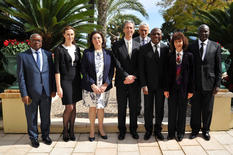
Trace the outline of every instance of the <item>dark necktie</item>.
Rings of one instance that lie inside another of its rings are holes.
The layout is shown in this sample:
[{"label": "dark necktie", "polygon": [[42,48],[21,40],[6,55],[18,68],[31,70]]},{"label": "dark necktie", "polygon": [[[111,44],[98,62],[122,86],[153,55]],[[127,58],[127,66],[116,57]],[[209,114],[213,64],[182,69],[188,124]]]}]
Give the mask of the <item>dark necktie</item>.
[{"label": "dark necktie", "polygon": [[145,45],[145,39],[142,39],[142,45]]},{"label": "dark necktie", "polygon": [[37,54],[37,62],[36,60],[37,64],[37,65],[40,71],[40,63],[41,65],[40,58],[39,51],[34,52]]},{"label": "dark necktie", "polygon": [[203,55],[204,49],[204,43],[202,41],[200,51],[201,60]]},{"label": "dark necktie", "polygon": [[157,45],[154,45],[155,49],[155,54],[159,59],[159,53],[158,52]]}]

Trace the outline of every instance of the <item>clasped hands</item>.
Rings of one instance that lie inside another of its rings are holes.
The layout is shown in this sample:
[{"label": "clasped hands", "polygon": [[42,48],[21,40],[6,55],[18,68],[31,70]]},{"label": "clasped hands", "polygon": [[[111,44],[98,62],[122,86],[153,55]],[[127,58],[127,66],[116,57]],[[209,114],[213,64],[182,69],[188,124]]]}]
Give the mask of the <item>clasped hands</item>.
[{"label": "clasped hands", "polygon": [[125,84],[131,84],[135,81],[136,77],[136,76],[133,75],[129,75],[125,78],[124,83]]},{"label": "clasped hands", "polygon": [[106,89],[108,85],[109,84],[106,83],[102,84],[99,88],[97,85],[93,84],[91,86],[92,89],[95,94],[100,94],[104,92],[105,92]]}]

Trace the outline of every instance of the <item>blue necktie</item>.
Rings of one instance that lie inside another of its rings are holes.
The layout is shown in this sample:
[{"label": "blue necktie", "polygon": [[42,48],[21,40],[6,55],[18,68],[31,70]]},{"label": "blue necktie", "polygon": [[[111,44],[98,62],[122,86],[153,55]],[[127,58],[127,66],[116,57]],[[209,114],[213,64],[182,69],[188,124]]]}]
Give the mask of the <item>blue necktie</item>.
[{"label": "blue necktie", "polygon": [[146,44],[145,43],[145,39],[142,39],[142,45]]},{"label": "blue necktie", "polygon": [[41,64],[40,59],[39,51],[34,52],[37,54],[37,64],[40,71],[40,62]]}]

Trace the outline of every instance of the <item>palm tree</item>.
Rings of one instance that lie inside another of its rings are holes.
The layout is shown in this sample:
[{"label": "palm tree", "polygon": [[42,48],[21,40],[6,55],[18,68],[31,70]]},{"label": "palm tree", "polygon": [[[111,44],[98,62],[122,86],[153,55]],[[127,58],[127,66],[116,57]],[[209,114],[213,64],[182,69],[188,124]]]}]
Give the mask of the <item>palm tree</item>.
[{"label": "palm tree", "polygon": [[[76,38],[79,44],[83,47],[83,38],[86,37],[84,33],[88,33],[93,30],[94,26],[95,25],[87,22],[94,20],[90,16],[92,15],[94,10],[90,9],[90,5],[88,4],[88,0],[2,0],[0,3],[0,9],[4,14],[0,14],[0,19],[1,23],[0,24],[6,27],[10,25],[8,24],[10,23],[19,29],[24,30],[27,32],[36,33],[34,32],[41,34],[43,38],[44,43],[43,44],[43,48],[49,50],[61,42],[62,38],[61,36],[62,30],[66,25],[70,25],[75,28],[77,33]],[[9,5],[12,7],[5,7]]]},{"label": "palm tree", "polygon": [[[107,33],[107,26],[112,19],[117,19],[117,16],[119,16],[119,12],[123,12],[127,10],[127,11],[129,10],[138,12],[143,16],[147,18],[148,16],[147,12],[146,11],[143,7],[143,5],[138,1],[140,0],[98,0],[97,5],[98,17],[97,24],[101,26],[100,32],[101,30],[105,36]],[[128,15],[124,16],[127,18]],[[120,14],[123,15],[125,14]]]}]

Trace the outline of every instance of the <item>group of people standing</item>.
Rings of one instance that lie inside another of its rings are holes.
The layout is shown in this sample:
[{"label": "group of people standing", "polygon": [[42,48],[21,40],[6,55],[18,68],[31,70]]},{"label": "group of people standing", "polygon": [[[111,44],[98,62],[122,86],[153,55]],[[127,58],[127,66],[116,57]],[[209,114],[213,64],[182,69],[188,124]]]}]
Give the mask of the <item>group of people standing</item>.
[{"label": "group of people standing", "polygon": [[[192,132],[190,136],[191,139],[195,138],[201,129],[204,139],[209,140],[210,138],[209,131],[213,107],[214,95],[218,92],[221,78],[221,65],[220,46],[215,42],[208,40],[209,32],[209,27],[206,25],[201,25],[198,30],[199,39],[189,46],[187,38],[180,32],[175,32],[172,37],[170,44],[170,48],[162,42],[162,31],[157,28],[152,29],[148,38],[149,26],[145,23],[140,24],[139,29],[140,36],[133,38],[135,28],[133,21],[126,21],[123,26],[124,38],[112,44],[112,51],[105,49],[105,39],[101,32],[95,31],[89,34],[89,48],[84,51],[82,57],[79,48],[75,43],[75,29],[69,25],[65,27],[63,33],[64,40],[62,44],[55,48],[54,57],[54,61],[51,53],[42,49],[42,37],[38,34],[32,34],[30,37],[30,49],[19,54],[17,58],[17,69],[20,92],[25,106],[27,121],[29,138],[33,147],[39,147],[37,123],[37,118],[38,106],[40,110],[42,141],[46,144],[50,145],[52,141],[49,136],[50,120],[51,98],[57,94],[62,100],[62,104],[66,106],[63,115],[63,141],[75,140],[74,127],[76,115],[76,102],[83,100],[84,105],[89,107],[90,132],[89,137],[89,141],[95,141],[95,120],[97,115],[98,121],[98,132],[101,138],[107,139],[108,137],[104,130],[103,124],[104,114],[104,109],[107,105],[115,68],[115,81],[118,110],[118,126],[119,132],[118,139],[123,140],[127,131],[126,126],[126,115],[127,103],[129,108],[129,113],[130,125],[129,129],[131,136],[135,139],[139,138],[137,131],[137,118],[140,113],[144,115],[146,133],[143,138],[147,140],[153,135],[158,139],[163,141],[162,127],[162,123],[164,112],[164,103],[165,97],[168,98],[168,135],[167,139],[175,139],[182,141],[185,131],[187,100],[191,98],[191,124]],[[155,117],[155,123],[153,123],[153,117]]]}]

